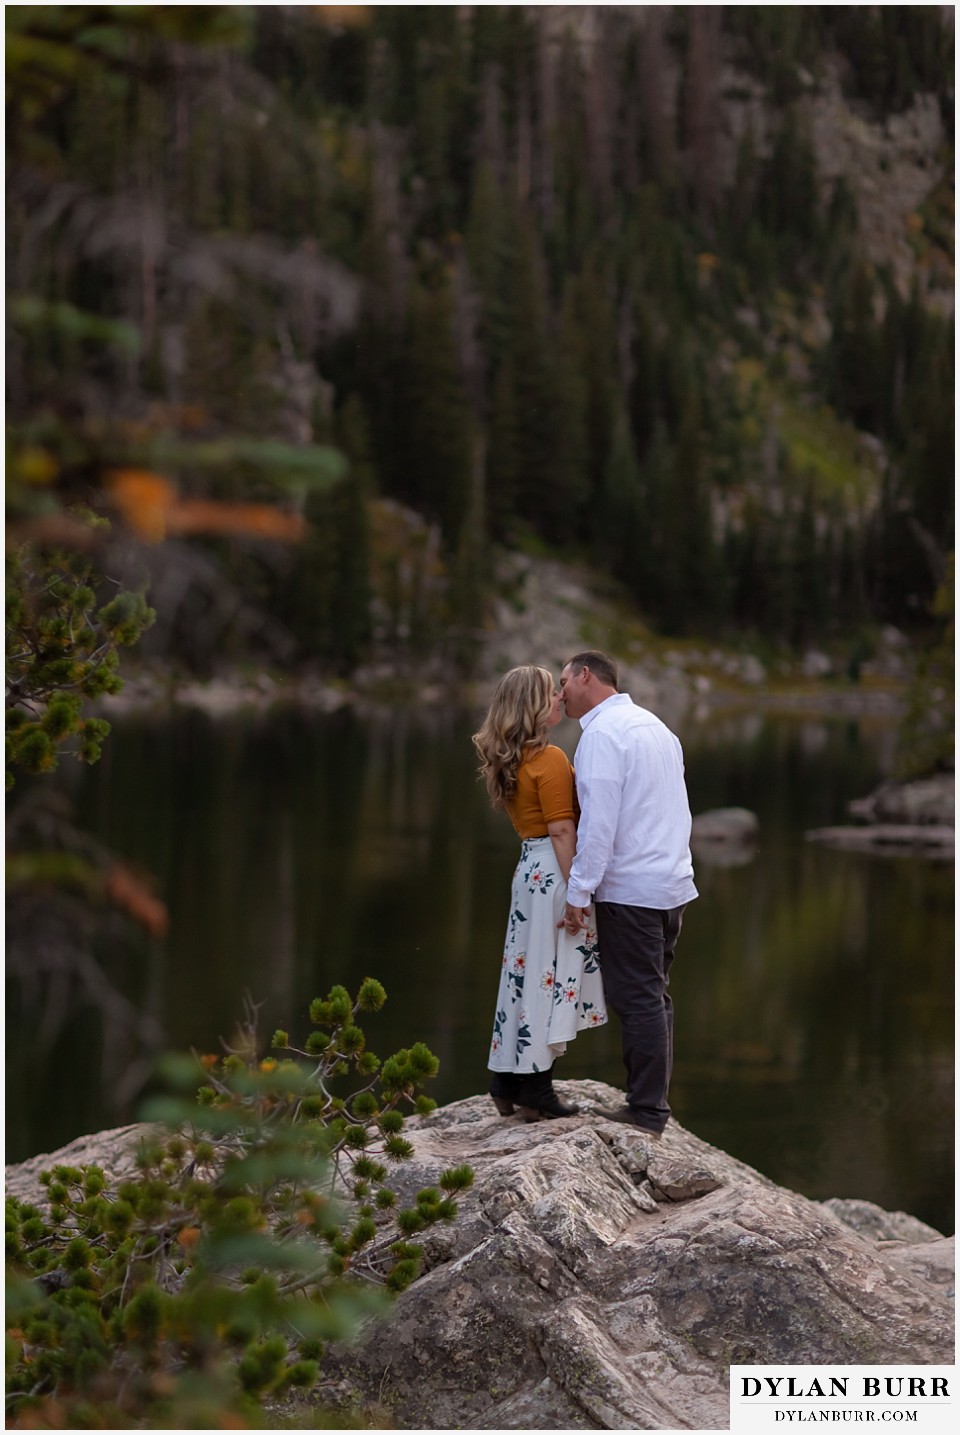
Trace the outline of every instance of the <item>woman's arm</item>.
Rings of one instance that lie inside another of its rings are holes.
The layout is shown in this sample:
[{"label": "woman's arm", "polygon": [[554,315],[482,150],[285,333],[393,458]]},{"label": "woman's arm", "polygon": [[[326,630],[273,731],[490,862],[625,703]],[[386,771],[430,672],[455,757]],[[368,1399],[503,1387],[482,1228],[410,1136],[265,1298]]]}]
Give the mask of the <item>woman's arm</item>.
[{"label": "woman's arm", "polygon": [[576,827],[572,819],[567,818],[547,824],[555,855],[565,883],[568,881],[571,866],[576,848]]}]

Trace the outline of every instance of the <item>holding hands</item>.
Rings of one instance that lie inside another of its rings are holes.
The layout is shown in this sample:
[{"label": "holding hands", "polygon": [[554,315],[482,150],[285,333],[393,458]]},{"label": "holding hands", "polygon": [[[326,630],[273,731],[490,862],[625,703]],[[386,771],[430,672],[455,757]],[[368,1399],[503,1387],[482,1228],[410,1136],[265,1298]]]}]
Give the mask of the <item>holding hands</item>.
[{"label": "holding hands", "polygon": [[557,926],[562,927],[571,935],[576,935],[586,924],[586,915],[588,908],[573,906],[568,902],[565,906],[564,914]]}]

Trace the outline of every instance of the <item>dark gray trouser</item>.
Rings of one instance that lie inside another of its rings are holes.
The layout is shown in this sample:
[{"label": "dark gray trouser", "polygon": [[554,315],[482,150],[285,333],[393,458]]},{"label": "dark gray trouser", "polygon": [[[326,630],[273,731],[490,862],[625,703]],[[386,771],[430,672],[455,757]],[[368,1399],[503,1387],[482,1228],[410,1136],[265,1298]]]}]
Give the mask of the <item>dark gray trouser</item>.
[{"label": "dark gray trouser", "polygon": [[656,1132],[662,1131],[671,1115],[667,1098],[673,1063],[673,1010],[669,991],[669,973],[681,927],[685,904],[669,911],[598,901],[595,905],[600,966],[607,1003],[620,1020],[623,1058],[627,1074],[627,1101],[636,1114],[638,1124]]}]

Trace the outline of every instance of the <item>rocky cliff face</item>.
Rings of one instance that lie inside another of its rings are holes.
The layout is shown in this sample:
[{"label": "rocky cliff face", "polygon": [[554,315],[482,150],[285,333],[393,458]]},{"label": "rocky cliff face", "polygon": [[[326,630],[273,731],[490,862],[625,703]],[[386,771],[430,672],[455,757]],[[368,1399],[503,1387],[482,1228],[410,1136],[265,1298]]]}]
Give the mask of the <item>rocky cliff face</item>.
[{"label": "rocky cliff face", "polygon": [[[813,146],[818,175],[826,197],[841,179],[848,185],[856,203],[858,239],[866,257],[877,266],[889,265],[902,294],[906,297],[915,281],[929,305],[946,314],[953,313],[954,275],[948,252],[923,242],[924,221],[918,212],[941,183],[952,187],[952,155],[936,96],[919,94],[905,112],[880,118],[871,114],[867,105],[846,99],[842,89],[842,72],[838,56],[825,56],[823,75],[816,81],[809,75],[799,109]],[[720,82],[722,131],[718,137],[718,158],[726,185],[732,184],[736,170],[737,148],[747,130],[753,134],[759,153],[768,157],[779,112],[768,100],[762,85],[728,63],[724,67]]]},{"label": "rocky cliff face", "polygon": [[821,180],[829,187],[842,177],[848,182],[856,199],[859,235],[866,254],[875,265],[889,264],[903,295],[908,293],[916,280],[928,303],[947,315],[953,311],[953,271],[945,252],[929,254],[921,239],[925,225],[918,211],[938,185],[950,176],[946,154],[947,136],[936,99],[931,95],[918,96],[907,112],[872,121],[843,98],[837,78],[832,75],[808,101],[808,118]]},{"label": "rocky cliff face", "polygon": [[[407,1123],[416,1154],[396,1172],[400,1194],[411,1195],[450,1165],[469,1161],[477,1176],[455,1223],[424,1235],[424,1275],[399,1298],[389,1321],[368,1326],[358,1344],[328,1352],[320,1400],[376,1409],[381,1424],[412,1429],[721,1429],[728,1425],[728,1365],[950,1363],[953,1359],[953,1241],[903,1213],[890,1214],[861,1201],[813,1202],[780,1187],[672,1122],[659,1145],[597,1115],[597,1107],[623,1098],[601,1082],[558,1082],[558,1090],[581,1105],[579,1117],[530,1125],[497,1116],[487,1096],[469,1098]],[[7,1171],[8,1192],[36,1197],[37,1175],[57,1159],[123,1171],[139,1127],[79,1140],[54,1157],[39,1157]]]}]

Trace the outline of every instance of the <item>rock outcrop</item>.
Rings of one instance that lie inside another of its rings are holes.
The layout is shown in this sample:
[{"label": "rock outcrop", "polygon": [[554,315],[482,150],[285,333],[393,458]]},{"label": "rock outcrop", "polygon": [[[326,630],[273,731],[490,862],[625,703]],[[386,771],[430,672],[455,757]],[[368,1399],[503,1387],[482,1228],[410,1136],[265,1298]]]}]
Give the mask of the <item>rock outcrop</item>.
[{"label": "rock outcrop", "polygon": [[601,1119],[595,1108],[623,1098],[600,1082],[558,1082],[558,1090],[581,1105],[580,1117],[530,1126],[497,1117],[487,1098],[469,1098],[409,1124],[416,1155],[400,1176],[412,1192],[453,1162],[470,1161],[477,1176],[455,1225],[425,1236],[426,1272],[400,1299],[390,1325],[371,1328],[355,1348],[332,1352],[328,1374],[338,1373],[340,1398],[387,1402],[400,1428],[549,1429],[724,1429],[728,1423],[728,1368],[731,1363],[861,1364],[953,1361],[952,1242],[905,1216],[890,1216],[865,1202],[841,1203],[839,1212],[786,1190],[671,1122],[660,1144],[647,1142],[637,1130]]},{"label": "rock outcrop", "polygon": [[756,814],[742,807],[729,807],[713,809],[694,815],[692,823],[691,841],[698,844],[727,843],[736,845],[750,843],[756,839],[759,829],[759,822]]},{"label": "rock outcrop", "polygon": [[[331,1349],[324,1363],[323,1404],[367,1405],[401,1429],[721,1429],[728,1425],[728,1368],[731,1363],[792,1364],[950,1363],[953,1359],[952,1242],[911,1217],[857,1201],[815,1202],[791,1193],[672,1122],[659,1143],[599,1115],[598,1107],[623,1098],[608,1085],[583,1081],[558,1083],[558,1091],[581,1106],[579,1117],[530,1125],[497,1116],[487,1097],[469,1098],[407,1123],[415,1156],[395,1171],[399,1193],[409,1197],[451,1165],[469,1161],[477,1177],[454,1223],[423,1235],[424,1273],[399,1299],[389,1321],[369,1325],[356,1345]],[[8,1191],[30,1197],[40,1171],[57,1159],[123,1169],[138,1127],[73,1142],[64,1152],[7,1169]]]},{"label": "rock outcrop", "polygon": [[953,826],[955,818],[955,774],[945,772],[908,782],[886,781],[866,798],[858,799],[848,805],[852,816],[869,823],[885,823],[913,825]]},{"label": "rock outcrop", "polygon": [[954,828],[924,824],[911,825],[889,823],[860,826],[840,826],[810,830],[805,834],[806,840],[849,850],[880,853],[887,855],[923,855],[950,859],[954,856],[955,837]]},{"label": "rock outcrop", "polygon": [[920,853],[926,856],[953,858],[955,844],[955,777],[952,771],[909,782],[887,781],[867,797],[850,802],[847,809],[862,824],[815,829],[806,833],[807,840],[859,851],[870,851],[892,855]]},{"label": "rock outcrop", "polygon": [[746,865],[756,859],[759,822],[755,813],[740,807],[713,809],[693,816],[690,842],[696,864],[710,867],[729,868]]},{"label": "rock outcrop", "polygon": [[106,1130],[77,1138],[55,1152],[39,1154],[20,1163],[5,1166],[5,1191],[7,1196],[42,1205],[46,1199],[46,1191],[39,1181],[40,1174],[57,1164],[81,1167],[95,1165],[100,1166],[111,1181],[121,1180],[136,1173],[136,1152],[139,1140],[152,1129],[143,1122]]}]

